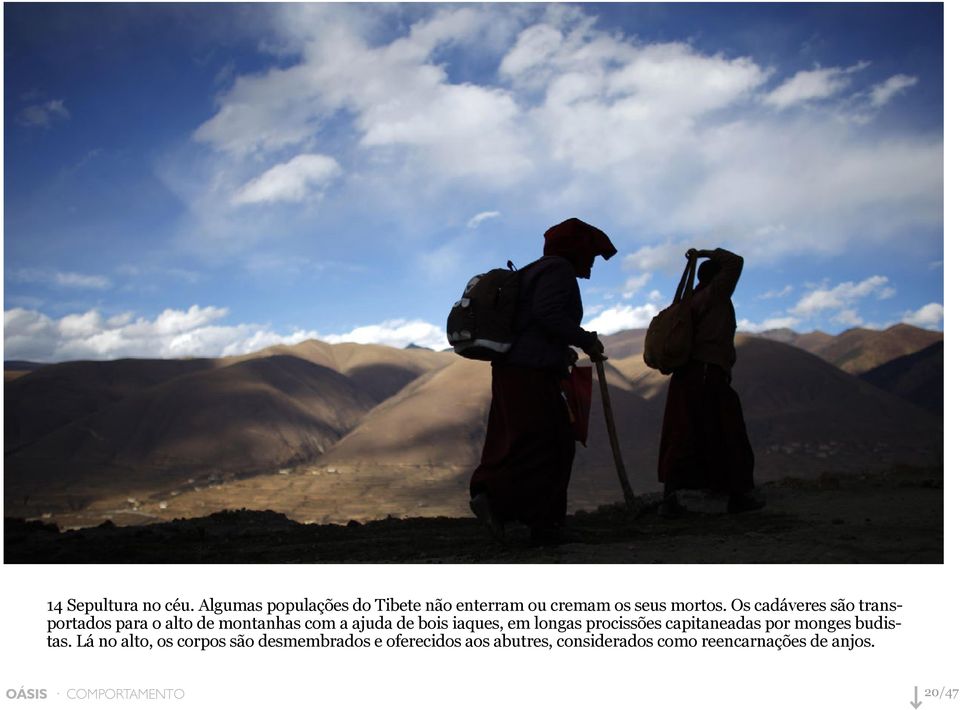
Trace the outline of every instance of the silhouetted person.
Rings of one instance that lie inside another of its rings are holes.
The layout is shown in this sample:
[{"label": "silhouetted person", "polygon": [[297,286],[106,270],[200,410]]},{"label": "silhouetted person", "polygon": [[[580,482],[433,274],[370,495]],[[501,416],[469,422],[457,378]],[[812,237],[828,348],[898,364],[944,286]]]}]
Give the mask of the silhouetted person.
[{"label": "silhouetted person", "polygon": [[604,232],[573,217],[545,231],[544,256],[523,269],[515,328],[518,333],[509,352],[492,366],[492,399],[481,462],[470,480],[471,509],[496,537],[502,540],[504,522],[518,521],[531,527],[531,540],[537,544],[557,544],[568,539],[563,527],[566,514],[567,490],[576,448],[567,405],[561,394],[561,385],[577,355],[569,346],[577,346],[593,357],[600,357],[604,349],[596,333],[581,329],[583,310],[577,278],[589,279],[596,255],[609,260],[617,251]]},{"label": "silhouetted person", "polygon": [[731,298],[743,269],[743,258],[719,247],[714,250],[689,250],[687,256],[709,257],[698,269],[698,283],[691,297],[694,331],[692,360],[672,374],[669,386],[661,436],[658,470],[659,479],[664,485],[664,500],[658,512],[665,517],[675,517],[685,511],[677,499],[677,491],[683,489],[708,489],[729,495],[727,512],[742,512],[762,507],[763,503],[753,495],[754,454],[747,435],[740,399],[731,386],[732,371],[736,358],[734,342],[736,318]]}]

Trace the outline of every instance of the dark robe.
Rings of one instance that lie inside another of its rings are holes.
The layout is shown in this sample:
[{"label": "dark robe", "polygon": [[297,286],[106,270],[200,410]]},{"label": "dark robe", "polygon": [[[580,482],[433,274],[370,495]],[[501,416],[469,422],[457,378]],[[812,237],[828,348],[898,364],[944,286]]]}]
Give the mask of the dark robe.
[{"label": "dark robe", "polygon": [[739,397],[730,385],[727,373],[717,365],[694,361],[672,375],[669,386],[660,444],[658,475],[667,492],[683,489],[707,489],[726,494],[745,493],[753,488],[754,455],[747,433]]},{"label": "dark robe", "polygon": [[485,441],[480,464],[473,474],[470,485],[471,496],[485,492],[496,515],[505,522],[516,521],[535,527],[549,527],[562,525],[566,514],[567,491],[575,450],[575,443],[566,405],[561,396],[560,375],[554,371],[495,364],[492,368],[492,398]]}]

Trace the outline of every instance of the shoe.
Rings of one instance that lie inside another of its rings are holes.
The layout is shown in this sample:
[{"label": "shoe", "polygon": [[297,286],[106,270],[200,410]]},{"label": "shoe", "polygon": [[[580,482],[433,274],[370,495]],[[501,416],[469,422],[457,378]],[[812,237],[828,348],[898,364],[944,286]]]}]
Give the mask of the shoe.
[{"label": "shoe", "polygon": [[583,536],[577,533],[560,526],[551,526],[547,527],[531,527],[530,543],[534,546],[557,546],[567,544],[571,544],[582,543],[584,540]]},{"label": "shoe", "polygon": [[504,524],[494,512],[491,506],[488,496],[483,492],[471,498],[470,503],[471,510],[474,514],[484,525],[497,542],[502,543],[505,538]]},{"label": "shoe", "polygon": [[665,519],[675,519],[680,517],[687,512],[687,508],[680,504],[675,493],[664,497],[657,509],[658,516]]},{"label": "shoe", "polygon": [[728,500],[727,509],[728,513],[735,514],[762,509],[767,503],[753,492],[745,492],[747,493],[731,494]]}]

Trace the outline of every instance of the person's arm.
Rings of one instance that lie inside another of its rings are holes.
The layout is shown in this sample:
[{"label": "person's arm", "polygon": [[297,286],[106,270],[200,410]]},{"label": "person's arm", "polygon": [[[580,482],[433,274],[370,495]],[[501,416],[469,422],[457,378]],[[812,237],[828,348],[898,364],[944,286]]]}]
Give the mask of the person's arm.
[{"label": "person's arm", "polygon": [[714,277],[710,284],[710,288],[718,297],[727,298],[731,297],[739,280],[744,264],[744,260],[741,256],[721,248],[717,248],[713,250],[698,250],[697,256],[709,258],[718,264],[720,268],[718,273]]},{"label": "person's arm", "polygon": [[573,266],[565,260],[557,259],[555,264],[545,267],[543,272],[538,275],[534,289],[532,311],[536,324],[551,337],[568,345],[574,345],[588,352],[599,342],[595,333],[586,332],[569,312],[569,304],[577,299],[578,287]]}]

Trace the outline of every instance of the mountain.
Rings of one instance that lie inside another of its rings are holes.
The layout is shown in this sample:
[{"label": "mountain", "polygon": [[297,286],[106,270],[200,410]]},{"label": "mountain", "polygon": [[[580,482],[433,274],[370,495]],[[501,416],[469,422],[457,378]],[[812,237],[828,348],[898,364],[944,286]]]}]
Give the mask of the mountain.
[{"label": "mountain", "polygon": [[293,347],[283,346],[236,358],[167,361],[131,360],[49,366],[5,386],[7,449],[5,453],[5,488],[7,507],[82,508],[96,501],[148,497],[158,492],[179,491],[314,459],[359,422],[362,415],[429,369],[449,363],[453,356],[419,351],[406,352],[380,346],[334,345],[309,341]]},{"label": "mountain", "polygon": [[68,424],[93,414],[132,395],[181,376],[211,369],[217,365],[213,360],[143,360],[123,359],[112,361],[79,361],[48,365],[6,384],[4,388],[4,441],[5,453],[17,450]]},{"label": "mountain", "polygon": [[821,331],[817,330],[807,333],[798,333],[790,329],[782,328],[765,331],[758,334],[759,336],[794,346],[810,352],[816,353],[829,345],[835,337]]},{"label": "mountain", "polygon": [[[456,358],[446,367],[426,374],[367,413],[350,433],[311,463],[246,478],[158,493],[149,500],[137,500],[137,516],[146,514],[166,518],[211,514],[228,506],[276,510],[302,521],[331,522],[417,515],[468,515],[465,494],[470,474],[480,459],[490,399],[490,364]],[[609,448],[598,389],[595,383],[587,449],[579,446],[570,493],[571,509],[595,507],[600,502],[620,500],[621,494]],[[659,426],[658,413],[636,394],[615,367],[609,365],[607,373],[615,415],[622,426],[630,424],[649,432]],[[632,461],[653,460],[650,438],[620,435],[624,456]],[[116,499],[99,507],[100,513],[116,504],[126,509],[126,520],[135,520],[123,500]],[[98,519],[94,510],[70,518],[88,524]]]},{"label": "mountain", "polygon": [[604,347],[604,351],[606,356],[612,359],[622,358],[637,354],[643,353],[646,328],[642,329],[632,329],[623,331],[610,335],[601,337]]},{"label": "mountain", "polygon": [[4,371],[13,371],[30,372],[46,366],[48,364],[29,361],[10,360],[4,362]]},{"label": "mountain", "polygon": [[[140,510],[165,518],[211,514],[228,506],[276,510],[301,521],[342,522],[390,516],[467,515],[466,496],[468,478],[479,460],[489,402],[489,365],[456,359],[448,367],[426,374],[364,415],[360,423],[317,460],[285,471],[281,476],[269,473],[164,497],[162,512],[156,503],[144,503]],[[942,425],[937,418],[795,347],[743,335],[738,340],[739,359],[735,372],[735,386],[740,392],[757,461],[756,478],[762,482],[790,476],[813,478],[825,472],[864,471],[899,463],[937,460],[942,454]],[[635,492],[657,491],[656,467],[661,421],[669,379],[643,365],[640,355],[606,362],[615,419],[626,467]],[[622,499],[599,398],[599,387],[595,380],[587,448],[578,445],[570,490],[569,509],[588,508]]]},{"label": "mountain", "polygon": [[269,355],[287,355],[305,360],[334,370],[350,378],[376,402],[380,402],[394,394],[426,372],[446,365],[458,358],[454,354],[440,353],[425,349],[399,349],[381,345],[345,343],[332,345],[313,339],[293,346],[283,345],[271,347],[261,351],[226,361],[236,361],[259,358]]},{"label": "mountain", "polygon": [[863,373],[860,378],[886,391],[901,397],[938,416],[943,416],[944,394],[944,343],[940,341],[922,350],[896,359]]},{"label": "mountain", "polygon": [[[271,509],[302,521],[332,522],[418,515],[468,515],[465,493],[469,476],[479,460],[489,404],[491,367],[447,353],[311,341],[239,357],[200,361],[120,361],[116,363],[67,363],[42,369],[6,386],[7,420],[19,444],[6,454],[6,514],[53,517],[64,524],[90,525],[108,518],[120,523],[205,515],[227,508]],[[756,477],[761,481],[842,471],[860,472],[899,463],[925,463],[942,459],[942,420],[798,348],[770,339],[739,335],[734,385],[740,394],[757,459]],[[625,353],[606,362],[606,372],[624,459],[635,492],[657,490],[656,459],[668,379],[642,364],[642,330],[607,338],[610,351]],[[595,380],[588,447],[578,447],[570,493],[570,510],[593,507],[621,498]]]},{"label": "mountain", "polygon": [[9,382],[17,379],[29,373],[46,366],[46,363],[39,363],[28,361],[4,361],[4,382]]},{"label": "mountain", "polygon": [[[943,332],[926,330],[905,324],[899,324],[881,331],[862,328],[851,329],[835,336],[819,331],[799,333],[789,329],[775,329],[757,333],[758,337],[790,345],[814,354],[849,373],[857,375],[897,358],[919,351],[943,339]],[[602,337],[606,355],[612,359],[623,359],[642,354],[646,329],[633,329]]]},{"label": "mountain", "polygon": [[6,457],[6,492],[14,497],[33,494],[37,489],[66,488],[83,497],[114,494],[141,495],[157,489],[184,485],[203,475],[210,481],[314,458],[346,432],[375,404],[344,375],[301,359],[285,356],[271,356],[223,367],[191,373],[138,392],[60,428]]},{"label": "mountain", "polygon": [[943,339],[943,332],[930,331],[901,323],[881,331],[862,328],[854,328],[835,336],[816,331],[804,334],[798,334],[785,328],[759,333],[763,337],[793,345],[817,355],[850,374],[860,374],[895,359],[921,350]]}]

